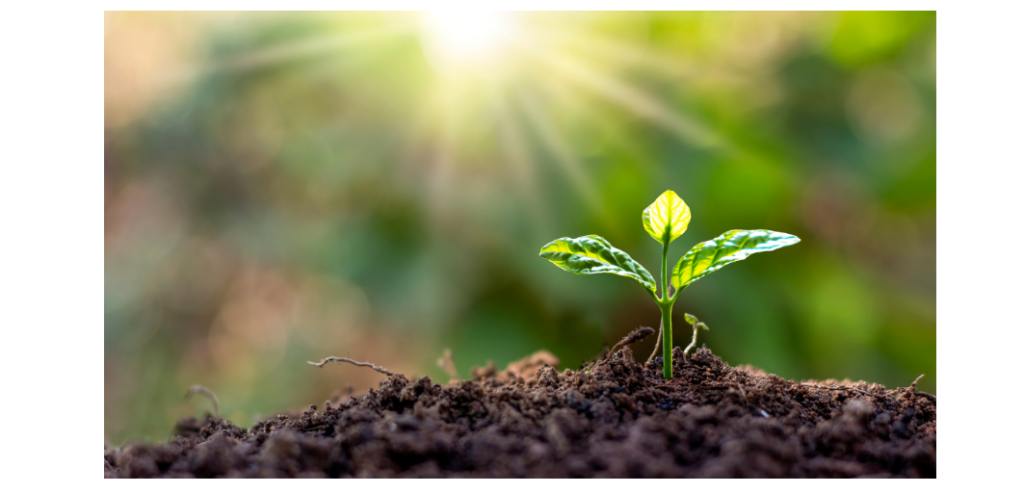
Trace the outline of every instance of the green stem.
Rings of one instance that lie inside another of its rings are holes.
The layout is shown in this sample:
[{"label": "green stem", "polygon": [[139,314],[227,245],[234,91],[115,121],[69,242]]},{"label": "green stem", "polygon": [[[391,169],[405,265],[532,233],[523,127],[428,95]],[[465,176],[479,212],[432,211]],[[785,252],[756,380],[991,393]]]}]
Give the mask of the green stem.
[{"label": "green stem", "polygon": [[668,291],[669,293],[668,284],[668,263],[667,258],[668,254],[669,242],[665,241],[663,244],[662,269],[662,290],[660,302],[663,303],[669,301]]},{"label": "green stem", "polygon": [[672,326],[671,321],[672,305],[670,301],[669,303],[659,304],[661,309],[663,329],[662,333],[663,341],[663,375],[665,379],[671,379],[673,376],[672,353],[673,346],[672,335]]},{"label": "green stem", "polygon": [[672,351],[673,347],[672,338],[671,312],[674,299],[669,297],[668,263],[668,250],[670,241],[667,237],[663,242],[662,271],[662,296],[658,304],[661,310],[662,316],[663,360],[663,375],[665,379],[671,379],[673,374],[672,365]]}]

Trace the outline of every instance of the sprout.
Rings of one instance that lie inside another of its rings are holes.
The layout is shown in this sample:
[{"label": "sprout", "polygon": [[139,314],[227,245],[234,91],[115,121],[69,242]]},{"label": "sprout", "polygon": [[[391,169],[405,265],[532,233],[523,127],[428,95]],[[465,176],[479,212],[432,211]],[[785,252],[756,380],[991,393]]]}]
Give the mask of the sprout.
[{"label": "sprout", "polygon": [[698,320],[697,317],[688,313],[684,313],[684,318],[687,323],[692,325],[693,329],[693,337],[691,343],[683,351],[684,360],[690,350],[696,346],[696,343],[699,329],[703,329],[709,332],[709,328],[705,323]]},{"label": "sprout", "polygon": [[[663,374],[666,379],[672,378],[672,334],[671,317],[673,305],[680,292],[694,282],[730,263],[742,260],[755,253],[771,251],[797,243],[801,239],[789,234],[765,230],[731,230],[711,240],[697,244],[682,256],[669,275],[668,262],[668,245],[686,231],[691,218],[690,208],[675,192],[668,190],[643,211],[642,219],[645,230],[662,245],[661,294],[658,295],[657,282],[650,272],[624,252],[614,247],[605,239],[597,235],[589,235],[573,239],[566,237],[555,240],[542,247],[540,255],[562,269],[580,275],[607,273],[630,278],[641,284],[659,306],[662,316]],[[706,325],[690,314],[685,314],[686,322],[694,326],[694,340],[684,353],[696,344],[697,328],[708,329]],[[675,290],[668,290],[670,281]]]}]

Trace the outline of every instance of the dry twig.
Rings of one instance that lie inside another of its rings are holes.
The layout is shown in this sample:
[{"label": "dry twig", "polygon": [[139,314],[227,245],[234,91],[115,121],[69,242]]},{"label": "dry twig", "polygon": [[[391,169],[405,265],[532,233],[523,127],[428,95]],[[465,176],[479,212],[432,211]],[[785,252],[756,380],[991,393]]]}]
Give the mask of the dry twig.
[{"label": "dry twig", "polygon": [[318,367],[322,367],[327,363],[331,362],[348,363],[358,366],[364,367],[368,367],[376,371],[389,376],[393,376],[395,374],[388,370],[368,362],[360,362],[349,358],[332,356],[325,358],[319,363],[308,361],[307,363]]},{"label": "dry twig", "polygon": [[639,342],[654,333],[653,329],[649,327],[641,327],[632,331],[624,337],[617,343],[613,346],[608,355],[614,354],[617,350],[623,346]]},{"label": "dry twig", "polygon": [[457,372],[452,358],[450,349],[445,348],[442,357],[437,360],[437,365],[444,370],[452,378],[461,380],[461,378]]},{"label": "dry twig", "polygon": [[200,385],[193,385],[188,390],[184,398],[185,400],[189,400],[194,394],[201,394],[210,400],[213,406],[215,416],[219,417],[219,401],[214,393],[208,389]]},{"label": "dry twig", "polygon": [[645,363],[645,366],[649,365],[654,359],[658,355],[660,347],[662,342],[663,336],[663,322],[659,326],[658,335],[654,349],[649,357]]}]

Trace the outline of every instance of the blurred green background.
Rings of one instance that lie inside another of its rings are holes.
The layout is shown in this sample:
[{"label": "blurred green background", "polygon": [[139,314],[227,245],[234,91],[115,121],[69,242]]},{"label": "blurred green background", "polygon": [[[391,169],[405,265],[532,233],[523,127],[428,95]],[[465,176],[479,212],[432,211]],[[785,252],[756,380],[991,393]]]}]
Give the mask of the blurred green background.
[{"label": "blurred green background", "polygon": [[[503,14],[330,13],[109,13],[105,25],[105,440],[116,445],[133,438],[166,439],[176,419],[210,409],[203,400],[182,401],[188,386],[201,383],[219,395],[222,415],[240,424],[376,385],[378,373],[349,366],[310,367],[305,361],[335,355],[371,361],[396,371],[448,381],[435,360],[449,347],[461,375],[491,359],[500,367],[543,347],[573,369],[637,326],[659,324],[658,308],[635,282],[614,276],[574,277],[537,256],[540,246],[557,237],[600,234],[653,271],[659,269],[660,247],[641,227],[641,211],[666,189],[673,189],[690,205],[694,219],[669,253],[673,264],[690,246],[731,229],[765,228],[799,235],[802,243],[728,267],[688,288],[676,302],[676,343],[690,341],[681,313],[692,312],[711,325],[700,341],[733,365],[750,364],[789,379],[847,378],[904,387],[923,372],[920,389],[934,392],[936,379],[936,89],[934,13],[537,13]],[[635,345],[638,358],[647,358],[654,341]]]}]

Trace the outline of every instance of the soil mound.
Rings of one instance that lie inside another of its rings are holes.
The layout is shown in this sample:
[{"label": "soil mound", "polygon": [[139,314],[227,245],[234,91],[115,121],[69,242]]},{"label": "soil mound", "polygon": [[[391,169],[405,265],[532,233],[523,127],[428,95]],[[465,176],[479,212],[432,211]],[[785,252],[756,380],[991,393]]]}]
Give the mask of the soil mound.
[{"label": "soil mound", "polygon": [[474,370],[472,380],[439,385],[425,377],[412,380],[398,374],[384,379],[378,388],[358,397],[261,422],[247,431],[215,417],[181,419],[169,443],[137,444],[105,451],[105,477],[865,477],[936,477],[936,398],[911,387],[887,391],[881,385],[861,383],[795,383],[747,366],[734,369],[704,347],[684,361],[681,351],[675,348],[675,379],[662,379],[660,357],[646,367],[636,362],[628,347],[571,371],[556,372],[557,359],[542,351],[499,372],[491,366]]}]

